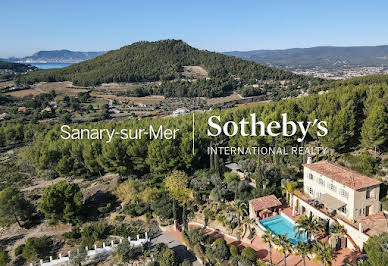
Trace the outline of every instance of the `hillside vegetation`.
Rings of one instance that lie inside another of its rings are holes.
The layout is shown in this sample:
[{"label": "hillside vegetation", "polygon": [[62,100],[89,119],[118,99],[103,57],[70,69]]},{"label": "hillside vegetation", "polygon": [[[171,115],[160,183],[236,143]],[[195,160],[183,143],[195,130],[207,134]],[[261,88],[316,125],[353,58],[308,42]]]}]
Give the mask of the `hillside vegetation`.
[{"label": "hillside vegetation", "polygon": [[[251,146],[277,146],[302,145],[295,140],[300,137],[300,132],[291,137],[248,137],[237,135],[233,137],[222,136],[218,138],[211,138],[206,135],[208,114],[196,114],[196,151],[192,154],[191,145],[192,123],[191,116],[181,116],[176,118],[160,119],[130,120],[119,122],[101,122],[90,124],[73,125],[80,128],[148,128],[151,123],[156,129],[161,125],[166,128],[180,128],[178,138],[174,140],[122,140],[118,138],[109,143],[104,140],[93,140],[65,141],[59,137],[59,126],[55,126],[47,132],[41,131],[34,140],[33,153],[36,167],[42,171],[49,171],[61,176],[74,175],[90,175],[106,172],[117,172],[123,174],[143,174],[150,171],[156,173],[165,173],[177,169],[191,172],[206,166],[208,162],[207,147],[216,141],[225,145],[246,147]],[[314,142],[319,145],[332,149],[338,156],[361,149],[366,150],[376,150],[379,154],[387,152],[388,112],[386,103],[388,102],[388,85],[378,83],[370,85],[349,85],[340,87],[321,95],[312,95],[302,98],[282,100],[282,101],[212,112],[211,115],[217,114],[221,115],[221,122],[232,120],[237,122],[243,118],[248,120],[251,113],[256,113],[259,120],[267,122],[272,121],[281,121],[281,113],[287,113],[289,120],[307,122],[315,119],[327,121],[328,127],[328,134],[324,137],[318,137],[312,129],[305,139],[305,143]],[[378,159],[370,159],[374,162],[366,165],[370,168],[359,170],[372,176],[377,173],[381,163]],[[291,160],[300,160],[296,158]]]},{"label": "hillside vegetation", "polygon": [[[83,86],[95,86],[102,83],[119,82],[137,82],[164,81],[159,88],[146,88],[146,94],[162,94],[168,96],[187,96],[191,97],[202,96],[215,97],[248,84],[255,84],[261,81],[288,81],[285,85],[280,87],[284,90],[297,90],[301,88],[307,88],[312,84],[319,84],[321,80],[294,74],[293,73],[213,52],[205,51],[194,48],[180,40],[165,40],[154,42],[137,42],[89,60],[60,69],[44,70],[18,77],[17,82],[32,84],[37,82],[72,81],[74,85]],[[207,71],[209,78],[205,78],[195,81],[191,79],[184,79],[184,66],[200,66]]]},{"label": "hillside vegetation", "polygon": [[12,78],[17,74],[24,73],[30,71],[36,70],[37,68],[33,66],[19,63],[14,63],[10,62],[0,61],[0,81],[3,80],[11,79]]}]

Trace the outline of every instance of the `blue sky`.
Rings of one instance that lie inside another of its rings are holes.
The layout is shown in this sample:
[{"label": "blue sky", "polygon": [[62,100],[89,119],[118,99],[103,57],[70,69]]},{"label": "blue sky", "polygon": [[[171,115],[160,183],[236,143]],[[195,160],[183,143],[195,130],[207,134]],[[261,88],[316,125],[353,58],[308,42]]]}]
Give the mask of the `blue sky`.
[{"label": "blue sky", "polygon": [[215,51],[271,49],[328,45],[348,46],[388,44],[388,1],[330,0],[320,1],[290,0],[220,1],[216,0],[176,1],[160,0],[156,1],[146,0],[137,1],[105,0],[50,0],[24,0],[2,0],[0,4],[1,23],[0,28],[0,57],[25,56],[41,50],[67,49],[81,51],[90,51],[115,49],[139,40],[155,40],[171,38],[181,39],[195,47]]}]

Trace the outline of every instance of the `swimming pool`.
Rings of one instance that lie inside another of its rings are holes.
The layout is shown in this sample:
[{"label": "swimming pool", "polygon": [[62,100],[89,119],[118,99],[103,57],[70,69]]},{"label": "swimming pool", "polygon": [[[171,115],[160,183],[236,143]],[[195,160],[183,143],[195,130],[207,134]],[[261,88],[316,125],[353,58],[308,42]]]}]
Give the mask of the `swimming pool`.
[{"label": "swimming pool", "polygon": [[294,230],[293,227],[295,224],[295,222],[285,214],[281,213],[281,214],[273,217],[258,221],[258,223],[276,235],[280,235],[285,234],[290,240],[292,244],[296,244],[301,241],[306,242],[308,237],[304,234],[300,236],[296,236],[297,230]]}]

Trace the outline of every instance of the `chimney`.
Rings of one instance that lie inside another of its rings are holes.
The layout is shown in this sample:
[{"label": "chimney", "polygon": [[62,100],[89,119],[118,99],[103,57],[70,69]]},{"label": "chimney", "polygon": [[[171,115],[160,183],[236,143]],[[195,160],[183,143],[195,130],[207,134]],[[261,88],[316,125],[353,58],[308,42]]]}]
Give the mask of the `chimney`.
[{"label": "chimney", "polygon": [[307,164],[312,164],[312,158],[309,156],[307,159]]},{"label": "chimney", "polygon": [[364,231],[364,229],[361,223],[359,223],[359,230],[362,234]]}]

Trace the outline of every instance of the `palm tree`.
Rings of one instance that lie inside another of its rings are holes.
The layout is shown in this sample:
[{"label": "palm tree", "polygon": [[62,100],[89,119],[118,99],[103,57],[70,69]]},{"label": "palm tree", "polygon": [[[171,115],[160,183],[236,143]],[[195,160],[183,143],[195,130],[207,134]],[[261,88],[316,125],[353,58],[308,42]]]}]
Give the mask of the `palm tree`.
[{"label": "palm tree", "polygon": [[322,238],[326,236],[327,234],[325,223],[324,224],[323,220],[319,219],[314,219],[315,221],[315,229],[314,233],[315,233],[321,236]]},{"label": "palm tree", "polygon": [[242,237],[244,237],[247,231],[248,228],[249,230],[250,235],[252,233],[252,229],[251,225],[253,224],[254,225],[256,221],[255,220],[255,219],[247,217],[244,217],[246,218],[242,220],[242,223],[244,227],[244,231],[243,232]]},{"label": "palm tree", "polygon": [[342,236],[346,234],[346,230],[345,230],[344,226],[340,225],[342,224],[336,223],[335,224],[331,226],[330,231],[332,234]]},{"label": "palm tree", "polygon": [[327,266],[332,264],[332,261],[334,257],[334,252],[327,242],[325,243],[320,242],[316,242],[316,244],[313,249],[313,253],[315,254],[315,258],[314,260],[321,263],[322,266]]},{"label": "palm tree", "polygon": [[298,243],[294,248],[295,255],[300,256],[302,259],[303,266],[307,265],[306,264],[305,259],[306,261],[306,257],[310,254],[312,250],[312,246],[311,246],[310,242],[306,242],[300,241],[302,242],[298,242]]},{"label": "palm tree", "polygon": [[317,232],[317,221],[312,216],[302,215],[296,222],[296,224],[293,229],[297,231],[296,235],[299,236],[306,234],[307,235],[307,239],[308,241],[311,240],[311,235],[316,232]]},{"label": "palm tree", "polygon": [[234,200],[234,208],[236,215],[237,213],[238,219],[238,226],[240,226],[240,223],[243,217],[248,215],[248,208],[246,203],[240,200],[236,200],[235,202]]},{"label": "palm tree", "polygon": [[336,238],[336,245],[337,247],[338,239],[339,238],[341,238],[346,235],[347,231],[346,233],[345,227],[338,223],[336,223],[330,227],[330,233],[332,236]]},{"label": "palm tree", "polygon": [[291,239],[288,239],[286,235],[277,235],[274,240],[274,242],[278,247],[278,251],[282,253],[284,257],[284,265],[286,266],[286,263],[287,253],[291,253],[292,251],[292,246],[290,240]]},{"label": "palm tree", "polygon": [[267,244],[269,247],[270,264],[272,266],[272,249],[275,237],[273,233],[271,231],[267,230],[266,230],[262,236],[262,238],[263,242]]}]

